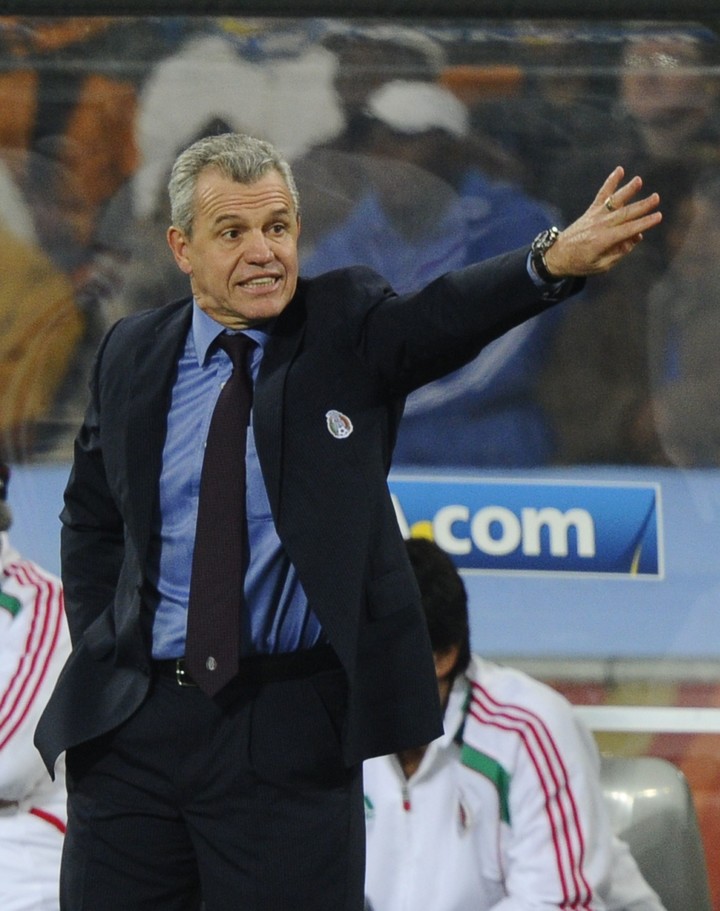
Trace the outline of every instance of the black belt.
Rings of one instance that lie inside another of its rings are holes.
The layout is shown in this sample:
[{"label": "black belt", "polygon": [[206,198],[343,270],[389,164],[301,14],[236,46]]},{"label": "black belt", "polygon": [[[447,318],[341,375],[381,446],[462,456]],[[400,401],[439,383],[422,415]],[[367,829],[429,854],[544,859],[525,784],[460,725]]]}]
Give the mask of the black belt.
[{"label": "black belt", "polygon": [[[340,663],[331,645],[320,645],[313,648],[291,652],[265,655],[258,654],[242,658],[236,680],[241,682],[261,684],[308,676],[321,671],[340,668]],[[184,656],[180,658],[153,660],[152,665],[155,674],[162,677],[172,679],[180,686],[189,687],[198,686],[187,671]]]}]

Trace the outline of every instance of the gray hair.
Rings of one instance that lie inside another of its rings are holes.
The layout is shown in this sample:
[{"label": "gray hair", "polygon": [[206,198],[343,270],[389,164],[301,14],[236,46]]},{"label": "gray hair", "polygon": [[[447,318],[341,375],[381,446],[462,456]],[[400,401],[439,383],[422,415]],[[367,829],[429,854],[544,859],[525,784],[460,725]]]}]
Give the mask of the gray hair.
[{"label": "gray hair", "polygon": [[231,180],[245,184],[252,184],[272,170],[277,171],[286,183],[299,217],[299,196],[294,177],[289,164],[269,142],[245,134],[225,133],[201,138],[180,153],[173,166],[168,186],[172,223],[190,238],[192,234],[195,192],[199,175],[205,168],[214,167]]}]

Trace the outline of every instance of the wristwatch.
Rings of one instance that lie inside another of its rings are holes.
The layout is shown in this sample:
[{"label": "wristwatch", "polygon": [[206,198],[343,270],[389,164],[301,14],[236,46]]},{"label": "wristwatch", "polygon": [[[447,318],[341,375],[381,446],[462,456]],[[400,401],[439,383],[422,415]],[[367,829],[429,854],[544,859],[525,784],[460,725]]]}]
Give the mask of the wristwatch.
[{"label": "wristwatch", "polygon": [[531,248],[531,265],[538,277],[544,282],[551,284],[555,284],[562,280],[561,278],[552,274],[548,268],[545,259],[545,254],[556,241],[561,233],[555,225],[539,233],[532,243]]}]

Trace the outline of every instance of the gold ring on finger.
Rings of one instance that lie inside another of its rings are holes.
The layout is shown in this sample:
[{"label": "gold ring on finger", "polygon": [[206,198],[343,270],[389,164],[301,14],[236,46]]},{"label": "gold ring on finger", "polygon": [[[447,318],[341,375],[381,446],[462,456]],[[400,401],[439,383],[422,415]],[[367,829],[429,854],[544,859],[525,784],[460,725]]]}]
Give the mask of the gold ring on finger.
[{"label": "gold ring on finger", "polygon": [[608,196],[604,202],[605,208],[610,212],[614,211],[616,207],[614,205],[612,201],[612,196]]}]

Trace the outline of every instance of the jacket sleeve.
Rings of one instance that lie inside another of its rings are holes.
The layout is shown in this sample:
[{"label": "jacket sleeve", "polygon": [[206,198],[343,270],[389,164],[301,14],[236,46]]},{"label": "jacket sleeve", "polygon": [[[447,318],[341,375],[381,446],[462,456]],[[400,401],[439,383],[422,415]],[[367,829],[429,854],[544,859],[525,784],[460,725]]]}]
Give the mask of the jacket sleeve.
[{"label": "jacket sleeve", "polygon": [[389,292],[368,312],[362,337],[365,356],[393,393],[403,395],[455,370],[472,360],[490,343],[508,331],[579,291],[585,280],[569,280],[557,286],[538,286],[530,277],[527,266],[528,248],[522,248],[462,269],[446,273],[416,294],[397,296]]},{"label": "jacket sleeve", "polygon": [[612,857],[613,841],[599,783],[599,757],[591,734],[577,722],[569,702],[534,680],[517,698],[499,704],[479,688],[475,688],[464,738],[500,758],[508,780],[506,817],[500,826],[500,862],[505,896],[492,911],[548,911],[572,907],[584,911],[605,911]]},{"label": "jacket sleeve", "polygon": [[6,606],[0,606],[0,803],[18,803],[31,797],[38,787],[47,783],[47,773],[33,744],[34,730],[69,652],[69,637],[65,621],[60,580],[42,570],[32,562],[19,559],[12,562],[5,571],[2,586]]},{"label": "jacket sleeve", "polygon": [[100,439],[100,415],[98,378],[102,348],[96,360],[90,385],[90,399],[83,423],[75,441],[73,466],[64,496],[64,507],[61,513],[61,547],[62,579],[65,593],[66,611],[72,640],[75,645],[83,632],[111,602],[116,588],[124,551],[124,524],[107,481]]}]

